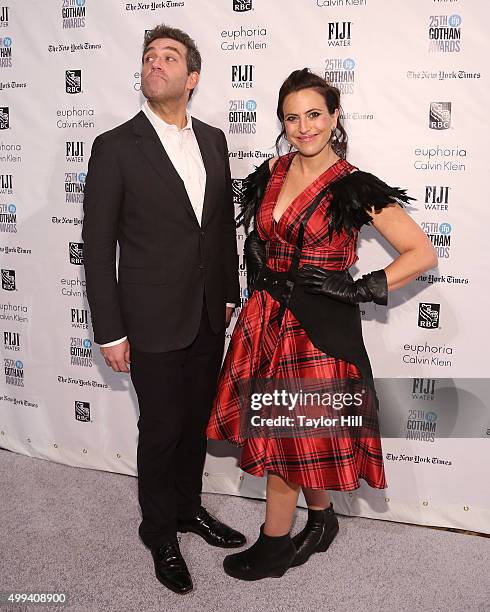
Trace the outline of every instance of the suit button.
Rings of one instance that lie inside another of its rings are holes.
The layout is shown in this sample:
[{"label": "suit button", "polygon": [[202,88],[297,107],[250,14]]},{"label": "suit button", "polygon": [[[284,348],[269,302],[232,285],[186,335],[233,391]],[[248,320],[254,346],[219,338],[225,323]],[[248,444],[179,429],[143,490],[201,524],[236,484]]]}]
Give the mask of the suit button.
[{"label": "suit button", "polygon": [[199,264],[199,269],[203,270],[204,269],[204,265],[202,263],[200,266]]},{"label": "suit button", "polygon": [[205,232],[203,231],[200,232],[200,233],[203,238],[205,236]]}]

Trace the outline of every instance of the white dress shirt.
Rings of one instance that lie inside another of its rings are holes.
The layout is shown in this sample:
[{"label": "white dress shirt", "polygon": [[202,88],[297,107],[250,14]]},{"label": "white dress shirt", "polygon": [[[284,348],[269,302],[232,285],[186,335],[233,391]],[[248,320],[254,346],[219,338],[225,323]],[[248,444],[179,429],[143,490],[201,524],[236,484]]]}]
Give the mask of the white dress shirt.
[{"label": "white dress shirt", "polygon": [[[167,123],[153,112],[146,100],[141,109],[145,114],[155,130],[172,164],[182,180],[195,213],[198,222],[201,226],[206,179],[206,172],[197,140],[192,127],[192,118],[186,109],[186,125],[180,130],[176,125]],[[108,347],[116,345],[127,339],[126,337],[101,345],[103,347]],[[233,307],[236,305],[228,302],[227,306]]]}]

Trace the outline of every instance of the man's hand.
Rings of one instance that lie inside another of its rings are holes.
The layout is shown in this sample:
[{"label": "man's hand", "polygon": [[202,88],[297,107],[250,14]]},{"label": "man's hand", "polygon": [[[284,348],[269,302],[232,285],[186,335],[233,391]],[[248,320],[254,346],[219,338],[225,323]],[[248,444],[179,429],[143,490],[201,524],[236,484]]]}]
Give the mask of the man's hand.
[{"label": "man's hand", "polygon": [[116,345],[108,347],[101,347],[100,350],[107,365],[112,368],[116,372],[129,372],[128,364],[130,363],[130,346],[127,339]]},{"label": "man's hand", "polygon": [[228,327],[229,323],[230,323],[234,307],[232,307],[226,306],[226,327]]}]

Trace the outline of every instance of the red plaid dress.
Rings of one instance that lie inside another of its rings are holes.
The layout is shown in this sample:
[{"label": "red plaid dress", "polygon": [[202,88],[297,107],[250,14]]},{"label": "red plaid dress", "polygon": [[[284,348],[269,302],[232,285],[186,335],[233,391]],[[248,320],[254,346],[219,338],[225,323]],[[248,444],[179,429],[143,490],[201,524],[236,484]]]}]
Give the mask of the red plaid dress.
[{"label": "red plaid dress", "polygon": [[[207,434],[210,439],[228,440],[235,445],[243,447],[240,465],[242,470],[256,476],[263,476],[265,471],[275,472],[290,481],[312,489],[349,491],[360,487],[359,477],[375,488],[386,488],[381,442],[379,438],[317,437],[291,438],[242,438],[240,431],[240,403],[238,393],[239,381],[249,378],[314,378],[331,379],[360,378],[360,372],[355,365],[325,354],[315,347],[290,310],[286,309],[281,324],[278,319],[279,304],[264,290],[256,290],[244,306],[238,318],[222,368]],[[293,153],[282,158],[283,163],[278,163],[270,179],[256,217],[256,227],[262,240],[267,240],[267,266],[276,271],[287,271],[290,265],[302,215],[319,191],[330,182],[351,172],[355,168],[345,160],[340,160],[328,169],[295,198],[284,212],[278,223],[273,219],[273,211]],[[309,264],[333,270],[345,270],[356,262],[357,235],[334,234],[332,241],[328,240],[325,215],[329,202],[327,197],[317,208],[307,223],[299,266]]]}]

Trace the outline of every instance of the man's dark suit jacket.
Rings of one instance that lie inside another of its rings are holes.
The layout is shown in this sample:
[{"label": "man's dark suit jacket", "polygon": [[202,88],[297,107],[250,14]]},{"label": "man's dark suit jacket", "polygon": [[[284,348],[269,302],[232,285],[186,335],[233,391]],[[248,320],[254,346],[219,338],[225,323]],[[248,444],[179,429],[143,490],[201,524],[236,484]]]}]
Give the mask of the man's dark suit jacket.
[{"label": "man's dark suit jacket", "polygon": [[[201,227],[198,222],[182,180],[169,159],[156,132],[143,112],[139,112],[133,119],[95,138],[93,145],[85,188],[83,234],[87,296],[91,310],[95,341],[102,344],[127,336],[132,346],[140,351],[162,352],[183,348],[191,343],[197,334],[200,322],[204,291],[211,326],[216,333],[225,327],[226,302],[239,303],[240,296],[233,200],[227,146],[222,131],[193,118],[192,123],[206,170],[206,184]],[[120,251],[118,280],[116,276],[116,242]]]}]

